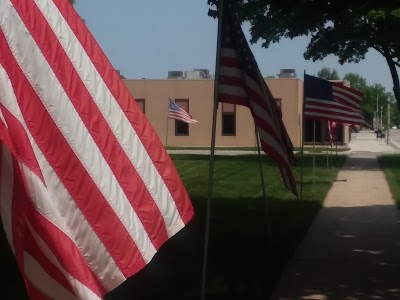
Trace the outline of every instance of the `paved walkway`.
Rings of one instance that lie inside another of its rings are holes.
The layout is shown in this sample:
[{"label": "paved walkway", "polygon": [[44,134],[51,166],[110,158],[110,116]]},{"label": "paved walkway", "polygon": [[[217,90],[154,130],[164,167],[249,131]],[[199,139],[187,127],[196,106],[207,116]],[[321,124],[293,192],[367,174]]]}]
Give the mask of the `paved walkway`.
[{"label": "paved walkway", "polygon": [[320,299],[338,300],[345,299],[400,299],[400,211],[395,208],[390,190],[383,173],[379,168],[376,157],[377,153],[400,153],[395,145],[386,145],[385,141],[377,141],[373,132],[361,132],[353,136],[350,144],[351,154],[343,168],[339,173],[336,181],[328,194],[323,207],[315,219],[305,239],[288,265],[276,290],[271,299],[275,300]]}]

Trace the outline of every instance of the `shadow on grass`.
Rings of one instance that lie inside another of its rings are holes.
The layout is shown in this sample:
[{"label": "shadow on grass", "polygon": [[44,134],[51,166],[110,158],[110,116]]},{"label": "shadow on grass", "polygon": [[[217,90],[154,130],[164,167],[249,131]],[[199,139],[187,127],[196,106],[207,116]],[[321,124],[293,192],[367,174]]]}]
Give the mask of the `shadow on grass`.
[{"label": "shadow on grass", "polygon": [[[265,299],[269,294],[283,267],[306,232],[320,205],[318,201],[280,201],[270,198],[272,236],[267,235],[266,209],[262,198],[236,199],[215,199],[212,210],[207,290],[208,294],[207,299]],[[192,198],[196,213],[195,218],[179,233],[168,241],[160,250],[148,266],[106,296],[107,300],[140,299],[198,299],[200,294],[204,240],[205,198]],[[19,275],[11,251],[2,235],[1,246],[0,269],[3,276],[0,286],[6,299],[27,299],[23,283]]]},{"label": "shadow on grass", "polygon": [[[283,189],[280,175],[275,163],[263,155],[262,159],[267,182],[267,197],[269,201],[269,219],[272,232],[271,237],[267,233],[266,205],[261,197],[258,168],[258,155],[242,155],[238,156],[216,156],[217,165],[215,180],[215,196],[212,209],[207,290],[207,299],[267,299],[283,268],[306,233],[314,217],[320,208],[323,199],[331,183],[328,179],[311,189],[305,189],[305,201],[296,200],[293,195]],[[195,218],[179,233],[168,241],[160,250],[148,266],[105,297],[109,300],[139,299],[197,299],[200,294],[204,236],[204,227],[207,186],[209,155],[171,155],[181,174],[185,173],[182,179],[187,187],[196,212]],[[23,283],[17,271],[13,258],[3,235],[0,244],[0,270],[5,280],[0,281],[0,286],[6,299],[27,299]],[[305,155],[304,158],[306,186],[310,181],[312,156]],[[337,170],[333,169],[329,171],[324,167],[316,172],[322,178],[326,179],[333,176]],[[326,157],[316,156],[316,166],[326,166]],[[345,157],[338,157],[335,165],[337,169],[343,162]],[[301,157],[297,156],[298,161],[295,173],[299,174]],[[189,161],[204,161],[205,163],[191,165]],[[246,198],[242,195],[258,195]]]},{"label": "shadow on grass", "polygon": [[[304,235],[311,221],[320,208],[319,202],[314,201],[278,201],[271,199],[270,207],[272,236],[268,236],[265,207],[261,198],[242,199],[231,199],[215,199],[212,210],[207,289],[207,299],[265,299],[270,293],[283,267]],[[105,299],[133,299],[133,295],[138,299],[198,299],[200,294],[204,240],[205,198],[192,199],[196,209],[196,218],[181,232],[164,245],[149,266],[108,295]]]}]

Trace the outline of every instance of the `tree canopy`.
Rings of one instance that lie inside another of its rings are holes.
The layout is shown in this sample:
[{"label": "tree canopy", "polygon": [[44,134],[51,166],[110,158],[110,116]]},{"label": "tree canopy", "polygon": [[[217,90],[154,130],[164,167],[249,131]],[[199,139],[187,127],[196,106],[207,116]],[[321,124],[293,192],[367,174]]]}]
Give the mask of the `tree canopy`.
[{"label": "tree canopy", "polygon": [[[396,67],[400,67],[400,40],[396,29],[400,28],[400,0],[383,0],[379,1],[367,0],[339,0],[331,1],[309,0],[229,0],[236,7],[240,18],[244,21],[249,21],[251,25],[251,42],[263,41],[263,46],[267,47],[272,43],[278,42],[283,38],[293,38],[301,36],[310,36],[311,40],[304,54],[306,59],[321,60],[330,54],[337,55],[340,64],[348,62],[358,62],[365,58],[366,53],[372,48],[384,56],[388,64],[393,80],[393,91],[400,109],[400,88],[399,79]],[[219,0],[208,0],[209,4],[214,5]],[[215,13],[211,11],[211,15],[215,17]]]},{"label": "tree canopy", "polygon": [[336,69],[332,69],[325,67],[322,68],[322,69],[318,71],[317,76],[318,77],[327,80],[339,80],[340,78]]}]

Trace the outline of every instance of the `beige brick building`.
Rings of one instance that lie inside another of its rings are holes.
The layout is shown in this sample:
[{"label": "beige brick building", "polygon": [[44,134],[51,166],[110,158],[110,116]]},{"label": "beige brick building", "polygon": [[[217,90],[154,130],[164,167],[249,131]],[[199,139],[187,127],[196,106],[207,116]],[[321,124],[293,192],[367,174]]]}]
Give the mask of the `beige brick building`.
[{"label": "beige brick building", "polygon": [[[194,147],[210,147],[211,137],[214,82],[213,78],[203,78],[193,79],[187,78],[185,79],[126,79],[124,82],[132,94],[159,136],[164,145],[171,147],[187,146]],[[220,103],[217,114],[216,147],[256,147],[254,128],[254,121],[248,108]],[[303,82],[296,78],[265,78],[266,82],[281,109],[283,120],[295,148],[301,146],[301,125],[303,94]],[[173,120],[168,118],[168,104],[169,98],[176,101],[178,105],[189,112],[198,123],[188,124]],[[316,122],[316,142],[320,144],[328,144],[327,122]],[[306,119],[305,132],[305,145],[313,142],[313,121]],[[344,146],[349,140],[349,131],[347,126],[338,130],[339,144]]]}]

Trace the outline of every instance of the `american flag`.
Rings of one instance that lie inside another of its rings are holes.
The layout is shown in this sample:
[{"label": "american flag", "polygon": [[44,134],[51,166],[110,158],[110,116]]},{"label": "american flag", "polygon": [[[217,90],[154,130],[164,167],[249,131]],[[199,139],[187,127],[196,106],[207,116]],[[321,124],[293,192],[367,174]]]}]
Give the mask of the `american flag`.
[{"label": "american flag", "polygon": [[187,193],[172,162],[157,135],[85,25],[67,0],[0,0],[0,207],[1,219],[10,245],[15,255],[31,299],[98,299],[146,266],[164,243],[184,227],[193,215],[193,209]]},{"label": "american flag", "polygon": [[175,102],[170,99],[169,100],[169,108],[168,115],[169,113],[169,118],[173,119],[187,123],[197,123],[198,121],[193,119],[191,115],[183,109],[176,104]]},{"label": "american flag", "polygon": [[290,163],[294,161],[293,147],[282,120],[280,111],[260,71],[236,16],[232,11],[230,5],[225,5],[223,10],[221,36],[221,43],[218,78],[218,101],[228,103],[247,106],[251,110],[260,139],[261,147],[266,154],[276,161],[280,169],[285,184],[288,189],[297,195],[295,180],[291,168]]},{"label": "american flag", "polygon": [[340,103],[337,101],[333,94],[333,90],[332,83],[326,80],[305,74],[304,79],[304,99],[305,103],[304,108],[304,117],[312,119],[333,121],[339,123],[358,125],[365,127],[369,127],[368,126],[363,117],[361,111],[354,110],[354,109],[346,104]]}]

